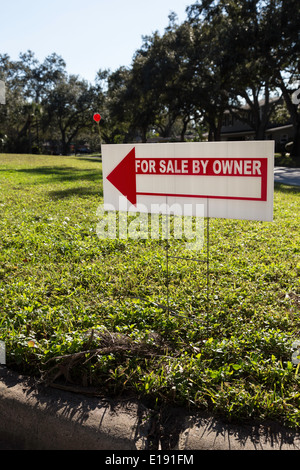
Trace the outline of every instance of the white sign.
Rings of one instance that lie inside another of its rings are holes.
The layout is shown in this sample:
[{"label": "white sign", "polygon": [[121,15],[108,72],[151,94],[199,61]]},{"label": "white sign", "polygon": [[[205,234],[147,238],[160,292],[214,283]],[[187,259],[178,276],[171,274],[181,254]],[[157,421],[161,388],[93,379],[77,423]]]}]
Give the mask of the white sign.
[{"label": "white sign", "polygon": [[[141,144],[102,145],[104,208],[134,212],[141,211],[141,206],[147,213],[160,212],[163,205],[183,208],[174,215],[182,215],[185,204],[192,206],[192,215],[198,215],[197,206],[201,203],[204,207],[204,216],[246,220],[273,221],[274,169],[274,141],[252,141],[250,142],[236,142]],[[124,196],[128,206],[124,209]]]}]

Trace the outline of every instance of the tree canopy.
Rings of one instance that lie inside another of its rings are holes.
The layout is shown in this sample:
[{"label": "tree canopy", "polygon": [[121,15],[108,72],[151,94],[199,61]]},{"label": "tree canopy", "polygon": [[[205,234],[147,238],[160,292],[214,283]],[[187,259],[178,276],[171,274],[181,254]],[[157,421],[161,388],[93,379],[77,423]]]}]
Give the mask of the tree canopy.
[{"label": "tree canopy", "polygon": [[93,111],[101,112],[102,138],[107,143],[129,142],[138,139],[144,142],[154,137],[172,140],[178,135],[183,142],[189,133],[196,139],[202,139],[205,132],[209,140],[220,140],[224,112],[234,112],[243,121],[242,105],[247,105],[251,111],[252,120],[247,123],[252,127],[256,139],[264,139],[267,128],[274,113],[274,97],[281,98],[287,118],[292,125],[294,133],[292,155],[296,159],[300,159],[300,108],[292,98],[293,92],[300,87],[300,5],[298,0],[202,0],[187,7],[186,20],[179,24],[175,12],[169,16],[169,23],[162,34],[155,32],[150,36],[143,37],[141,47],[134,53],[131,65],[112,71],[100,69],[92,85],[78,76],[69,76],[63,59],[54,52],[40,64],[31,50],[20,54],[18,61],[12,61],[7,54],[0,55],[0,79],[5,81],[7,90],[6,106],[0,106],[0,138],[5,151],[48,151],[56,145],[62,153],[68,153],[72,145],[87,141],[91,150],[97,149],[97,141],[92,119]]}]

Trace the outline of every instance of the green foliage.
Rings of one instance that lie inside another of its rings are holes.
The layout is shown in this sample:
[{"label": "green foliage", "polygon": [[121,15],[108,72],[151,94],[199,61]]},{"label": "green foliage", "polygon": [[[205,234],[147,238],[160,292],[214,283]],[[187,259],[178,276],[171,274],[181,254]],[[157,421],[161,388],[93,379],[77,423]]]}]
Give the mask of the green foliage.
[{"label": "green foliage", "polygon": [[134,53],[130,67],[122,66],[114,72],[99,70],[93,85],[77,77],[67,75],[63,59],[53,53],[40,64],[31,51],[19,55],[21,60],[13,61],[5,54],[0,54],[0,79],[5,80],[7,87],[7,104],[0,107],[0,151],[15,152],[69,154],[82,144],[88,144],[92,152],[99,152],[99,141],[92,117],[94,111],[102,112],[101,126],[103,141],[107,143],[117,143],[141,140],[145,142],[152,137],[169,140],[202,139],[205,131],[209,140],[220,140],[225,111],[252,128],[256,140],[264,140],[267,129],[283,121],[293,126],[294,134],[290,153],[295,163],[300,159],[300,108],[292,102],[292,93],[297,89],[299,77],[299,33],[300,11],[298,0],[274,0],[262,1],[227,0],[209,1],[204,0],[188,6],[186,20],[178,25],[175,14],[169,15],[170,22],[162,34],[155,32],[150,36],[144,37],[141,47]]},{"label": "green foliage", "polygon": [[[47,381],[96,387],[100,393],[119,396],[129,391],[155,404],[170,403],[213,412],[232,420],[261,419],[272,418],[295,428],[300,426],[299,371],[292,363],[292,344],[300,335],[299,308],[300,293],[299,274],[299,189],[286,186],[276,186],[274,223],[267,223],[211,219],[210,248],[210,289],[207,293],[205,264],[170,258],[170,312],[167,307],[165,242],[154,240],[99,240],[96,235],[97,209],[102,202],[101,163],[77,158],[1,155],[0,160],[0,339],[6,343],[8,367],[42,378]],[[188,254],[180,240],[171,240],[170,255]],[[192,254],[205,260],[205,252]]]}]

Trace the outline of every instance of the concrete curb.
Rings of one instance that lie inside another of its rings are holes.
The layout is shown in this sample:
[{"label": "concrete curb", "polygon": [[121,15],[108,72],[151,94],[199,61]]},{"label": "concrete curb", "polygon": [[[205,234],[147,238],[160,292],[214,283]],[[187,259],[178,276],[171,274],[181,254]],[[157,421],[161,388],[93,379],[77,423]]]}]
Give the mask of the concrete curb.
[{"label": "concrete curb", "polygon": [[143,448],[144,436],[148,431],[148,422],[144,420],[146,409],[141,409],[138,403],[130,402],[116,402],[87,397],[50,388],[35,385],[32,379],[20,376],[4,368],[0,368],[0,437],[15,448],[27,449],[72,450],[102,450],[106,449],[125,450],[135,450]]},{"label": "concrete curb", "polygon": [[184,409],[166,409],[159,416],[136,400],[106,400],[36,385],[32,379],[18,375],[4,367],[0,367],[0,450],[85,450],[130,451],[156,450],[165,451],[232,450],[300,450],[300,434],[283,428],[275,423],[259,425],[231,426],[218,421],[214,418],[201,415],[191,415]]}]

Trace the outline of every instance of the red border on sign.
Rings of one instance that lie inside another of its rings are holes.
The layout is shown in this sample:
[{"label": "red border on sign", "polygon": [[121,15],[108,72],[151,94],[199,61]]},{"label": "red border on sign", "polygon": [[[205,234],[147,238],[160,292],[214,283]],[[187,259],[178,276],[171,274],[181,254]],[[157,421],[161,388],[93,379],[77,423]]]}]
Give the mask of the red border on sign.
[{"label": "red border on sign", "polygon": [[[268,158],[210,158],[208,159],[210,163],[206,173],[198,176],[235,177],[261,178],[261,197],[257,198],[226,196],[198,195],[176,194],[159,193],[137,192],[137,195],[142,196],[159,196],[185,198],[222,199],[229,200],[239,200],[258,201],[267,202],[268,170]],[[257,161],[261,162],[261,175],[253,174],[249,175],[245,174],[227,174],[222,171],[217,174],[211,171],[211,165],[215,160],[222,161],[230,161],[235,160],[252,162]],[[157,161],[164,160],[168,161],[172,160],[176,160],[179,162],[190,159],[178,158],[153,159],[149,158],[138,158],[137,160]],[[170,175],[182,176],[197,175],[193,173],[188,169],[186,173],[179,174],[171,173]],[[143,175],[148,174],[154,175],[153,173],[147,171],[145,172],[139,171],[135,174]],[[155,171],[155,176],[165,176],[167,173],[156,173]],[[203,156],[200,160],[206,160]],[[198,160],[196,157],[192,160]]]}]

